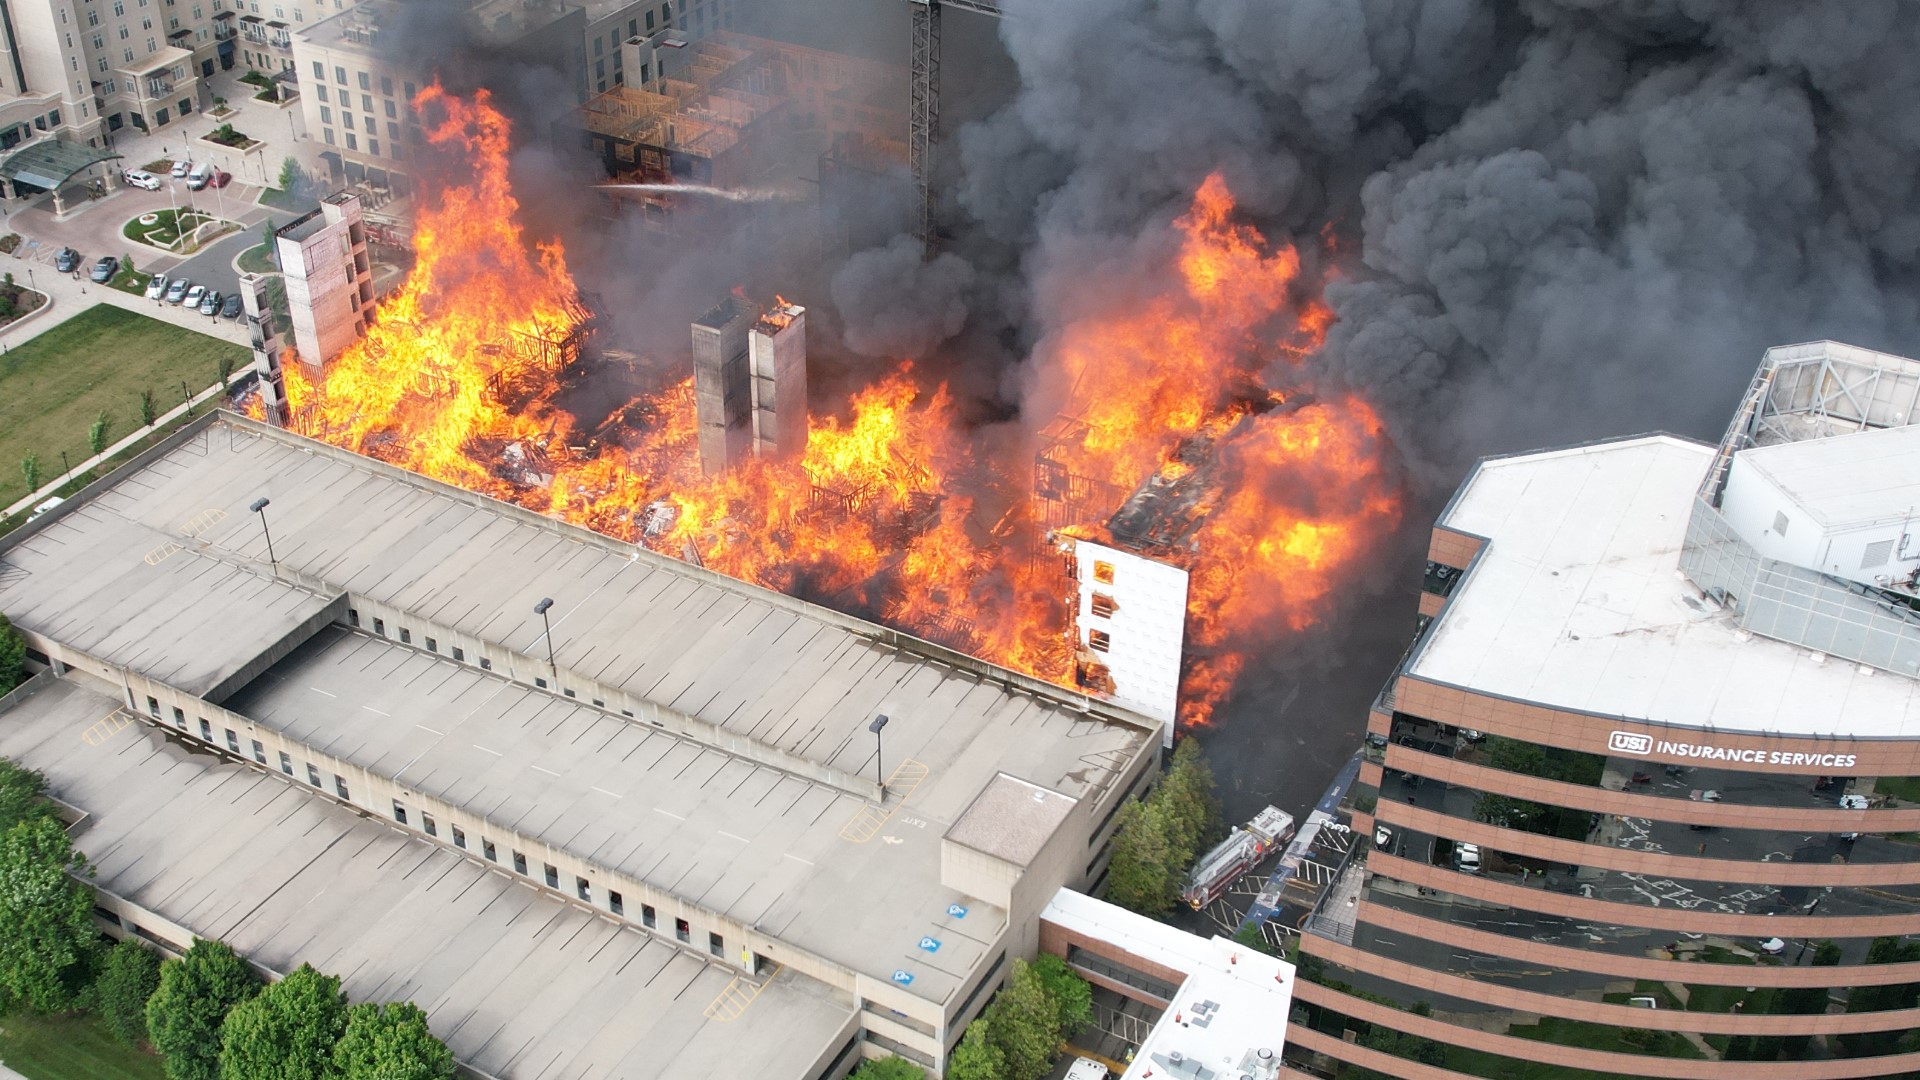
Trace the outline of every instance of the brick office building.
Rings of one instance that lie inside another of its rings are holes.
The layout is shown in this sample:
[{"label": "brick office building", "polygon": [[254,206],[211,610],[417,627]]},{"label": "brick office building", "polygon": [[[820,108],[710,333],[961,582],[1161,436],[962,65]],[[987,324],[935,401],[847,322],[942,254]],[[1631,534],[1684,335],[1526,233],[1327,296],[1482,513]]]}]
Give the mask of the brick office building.
[{"label": "brick office building", "polygon": [[1920,983],[1902,944],[1920,931],[1920,600],[1920,532],[1910,521],[1920,497],[1920,363],[1824,341],[1769,350],[1720,447],[1662,434],[1482,461],[1434,527],[1418,637],[1369,715],[1369,754],[1354,795],[1355,830],[1372,839],[1351,924],[1305,934],[1287,1055],[1297,1066],[1330,1075],[1344,1062],[1401,1077],[1544,1075],[1540,1068],[1634,1077],[1866,1077],[1920,1072],[1913,991],[1881,989]]}]

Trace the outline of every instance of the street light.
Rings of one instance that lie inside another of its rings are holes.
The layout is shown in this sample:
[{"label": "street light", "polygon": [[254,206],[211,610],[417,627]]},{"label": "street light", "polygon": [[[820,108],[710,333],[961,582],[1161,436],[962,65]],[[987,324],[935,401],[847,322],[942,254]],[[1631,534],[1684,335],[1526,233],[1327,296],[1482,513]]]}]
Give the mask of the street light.
[{"label": "street light", "polygon": [[274,554],[270,531],[264,511],[270,504],[270,498],[262,497],[253,502],[250,506],[250,510],[259,515],[268,548],[270,557],[270,563],[277,577],[277,559]]},{"label": "street light", "polygon": [[545,636],[549,654],[550,670],[557,685],[557,665],[555,661],[549,611],[553,603],[552,598],[543,598],[534,606],[534,612],[542,616],[545,629]]},{"label": "street light", "polygon": [[881,735],[883,730],[889,722],[889,717],[884,714],[878,714],[870,724],[868,730],[876,735],[876,777],[879,782],[881,799],[884,801],[886,790],[882,760],[883,745]]}]

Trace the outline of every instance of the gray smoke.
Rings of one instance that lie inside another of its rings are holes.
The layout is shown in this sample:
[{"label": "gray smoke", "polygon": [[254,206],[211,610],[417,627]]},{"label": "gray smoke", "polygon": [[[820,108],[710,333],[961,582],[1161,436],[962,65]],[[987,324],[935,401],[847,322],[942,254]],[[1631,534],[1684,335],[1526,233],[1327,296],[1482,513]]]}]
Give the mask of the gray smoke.
[{"label": "gray smoke", "polygon": [[[1359,389],[1386,412],[1398,446],[1431,491],[1453,486],[1467,462],[1484,453],[1660,428],[1713,437],[1764,347],[1827,336],[1897,351],[1919,348],[1915,261],[1920,254],[1920,199],[1913,162],[1920,154],[1920,5],[1874,0],[1816,4],[1777,0],[1007,0],[1002,36],[1020,71],[1020,91],[1006,110],[961,132],[960,241],[1017,244],[1031,295],[1062,291],[1054,277],[1126,279],[1162,269],[1136,261],[1131,239],[1163,231],[1206,173],[1220,169],[1248,215],[1268,233],[1310,250],[1329,221],[1345,244],[1326,296],[1340,318],[1320,355],[1276,381]],[[1031,334],[1043,338],[1051,305],[1040,303]]]},{"label": "gray smoke", "polygon": [[976,281],[973,265],[950,253],[923,262],[919,245],[902,235],[884,247],[866,250],[851,257],[832,278],[831,294],[843,324],[844,341],[851,350],[873,357],[921,357],[958,333],[966,323],[968,311],[965,293]]}]

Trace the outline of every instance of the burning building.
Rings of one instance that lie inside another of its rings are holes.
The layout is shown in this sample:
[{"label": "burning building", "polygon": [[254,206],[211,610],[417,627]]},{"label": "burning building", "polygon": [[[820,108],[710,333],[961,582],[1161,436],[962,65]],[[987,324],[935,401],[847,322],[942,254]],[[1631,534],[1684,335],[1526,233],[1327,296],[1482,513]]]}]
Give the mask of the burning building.
[{"label": "burning building", "polygon": [[344,191],[326,197],[321,206],[281,228],[275,235],[277,258],[283,273],[294,343],[301,356],[317,365],[335,357],[360,338],[371,322],[373,309],[372,268],[368,248],[368,236],[358,196]]}]

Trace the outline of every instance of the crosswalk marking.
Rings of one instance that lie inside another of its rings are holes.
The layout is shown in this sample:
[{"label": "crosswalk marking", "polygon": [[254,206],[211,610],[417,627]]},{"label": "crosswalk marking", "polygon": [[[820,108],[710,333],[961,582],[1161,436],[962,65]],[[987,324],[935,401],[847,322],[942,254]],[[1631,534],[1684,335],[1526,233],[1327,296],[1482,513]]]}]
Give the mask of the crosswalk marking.
[{"label": "crosswalk marking", "polygon": [[840,838],[851,843],[862,844],[870,841],[888,822],[898,808],[906,802],[930,773],[929,766],[910,758],[901,762],[888,778],[884,786],[887,796],[893,804],[892,810],[879,803],[863,803],[861,807],[839,832]]}]

